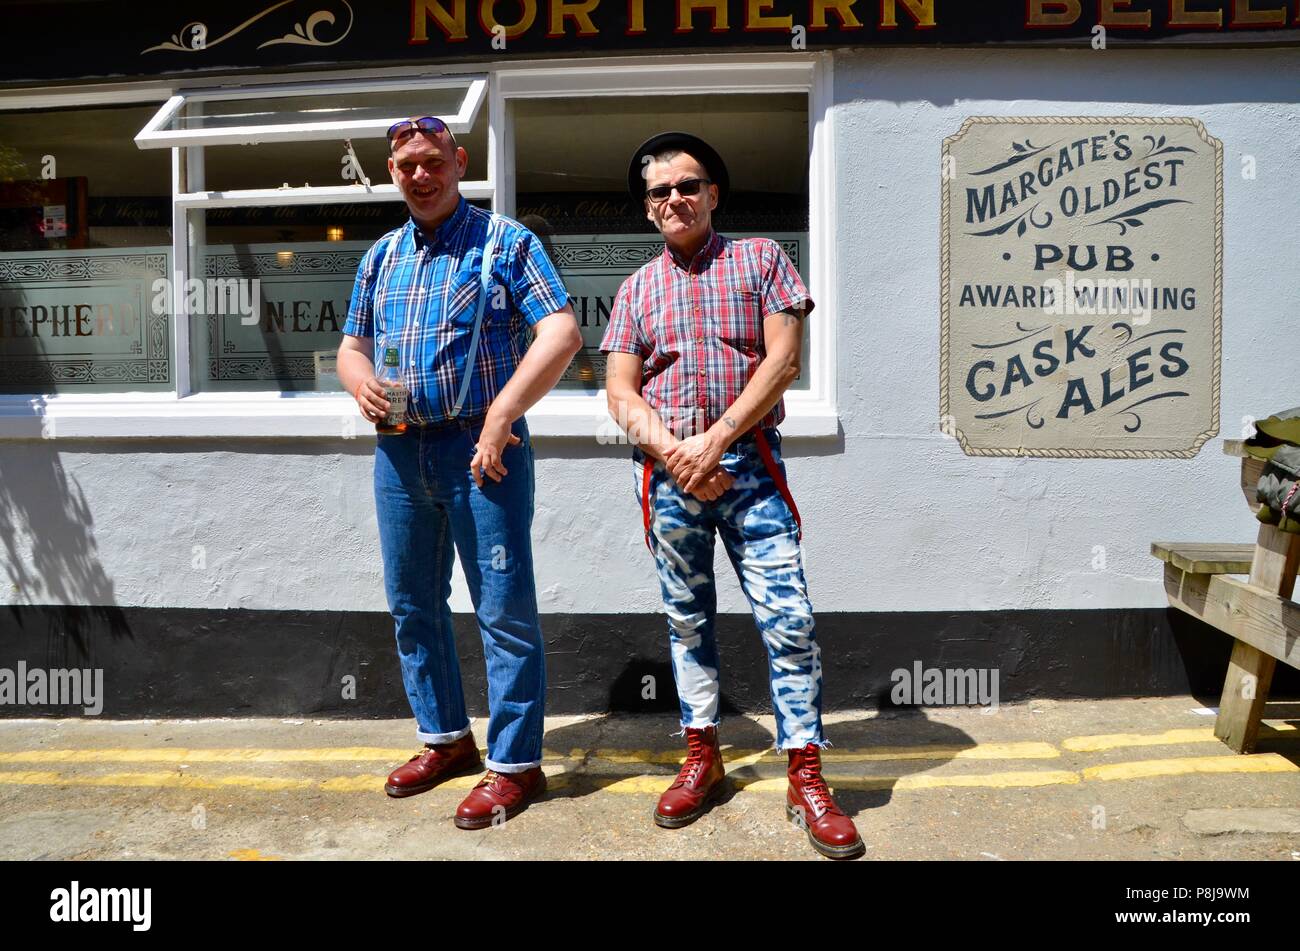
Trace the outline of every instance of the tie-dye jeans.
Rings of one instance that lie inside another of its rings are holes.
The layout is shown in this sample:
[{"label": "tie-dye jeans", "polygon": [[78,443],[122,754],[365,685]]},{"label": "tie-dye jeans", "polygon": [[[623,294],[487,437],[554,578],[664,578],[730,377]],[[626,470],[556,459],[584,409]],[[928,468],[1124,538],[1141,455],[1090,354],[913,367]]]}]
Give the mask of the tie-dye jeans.
[{"label": "tie-dye jeans", "polygon": [[[714,571],[714,532],[720,535],[767,649],[778,749],[801,748],[809,743],[824,745],[821,716],[822,671],[805,577],[797,521],[753,438],[733,444],[720,462],[736,479],[732,488],[714,502],[704,502],[680,489],[663,464],[634,449],[637,498],[649,523],[649,540],[656,562],[668,621],[672,663],[684,728],[703,728],[719,723],[719,666],[715,636],[716,594]],[[786,478],[777,431],[765,431],[780,478]],[[644,465],[652,463],[648,511],[644,504]]]}]

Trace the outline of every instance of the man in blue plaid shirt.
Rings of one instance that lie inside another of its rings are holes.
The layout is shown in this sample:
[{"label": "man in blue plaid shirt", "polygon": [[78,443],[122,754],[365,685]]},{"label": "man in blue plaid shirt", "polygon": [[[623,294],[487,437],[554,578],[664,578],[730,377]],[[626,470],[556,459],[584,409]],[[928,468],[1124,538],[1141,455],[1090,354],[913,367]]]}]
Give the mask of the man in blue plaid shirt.
[{"label": "man in blue plaid shirt", "polygon": [[338,361],[339,376],[368,420],[377,422],[390,410],[374,368],[387,349],[396,348],[409,397],[406,432],[377,437],[374,485],[387,599],[394,618],[403,680],[424,748],[390,775],[384,789],[393,797],[414,796],[451,777],[482,769],[466,711],[449,605],[454,550],[459,553],[483,640],[488,680],[487,775],[461,804],[454,819],[459,828],[481,828],[514,816],[545,790],[541,762],[545,687],[544,650],[537,609],[530,536],[534,491],[533,451],[523,413],[555,385],[583,342],[564,286],[536,236],[519,224],[469,205],[458,192],[469,158],[441,119],[425,117],[396,123],[389,131],[391,176],[411,211],[407,224],[377,241],[359,265]]}]

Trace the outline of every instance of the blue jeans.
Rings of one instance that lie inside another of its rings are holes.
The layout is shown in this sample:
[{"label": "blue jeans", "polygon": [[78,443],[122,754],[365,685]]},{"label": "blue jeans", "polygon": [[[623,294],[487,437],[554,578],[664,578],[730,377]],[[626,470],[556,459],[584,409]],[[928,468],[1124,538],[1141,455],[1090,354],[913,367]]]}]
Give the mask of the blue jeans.
[{"label": "blue jeans", "polygon": [[710,503],[682,491],[662,462],[649,458],[638,448],[633,450],[637,495],[645,513],[644,466],[653,463],[649,493],[650,538],[668,620],[672,664],[684,729],[718,725],[720,690],[715,636],[716,592],[714,574],[714,538],[719,534],[751,609],[768,654],[770,689],[776,720],[778,749],[802,748],[809,743],[825,745],[821,719],[822,669],[805,578],[797,519],[780,491],[786,477],[776,430],[765,430],[780,484],[768,469],[754,440],[735,442],[720,462],[736,479],[731,489]]},{"label": "blue jeans", "polygon": [[522,444],[504,449],[503,462],[509,473],[498,483],[486,477],[482,490],[475,484],[469,468],[478,431],[461,428],[434,431],[413,427],[400,435],[379,435],[375,457],[374,486],[387,599],[394,620],[403,683],[416,720],[419,740],[433,744],[451,742],[470,732],[449,606],[454,550],[459,554],[483,641],[488,685],[487,768],[502,772],[519,772],[541,764],[545,690],[544,649],[537,608],[531,545],[534,487],[533,450],[523,418],[512,427]]}]

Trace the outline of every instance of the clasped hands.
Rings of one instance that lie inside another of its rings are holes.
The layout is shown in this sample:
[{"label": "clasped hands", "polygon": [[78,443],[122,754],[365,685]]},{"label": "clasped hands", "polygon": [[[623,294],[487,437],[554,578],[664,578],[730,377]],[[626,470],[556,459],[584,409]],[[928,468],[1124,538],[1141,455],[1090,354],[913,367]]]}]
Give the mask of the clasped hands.
[{"label": "clasped hands", "polygon": [[663,457],[670,474],[683,490],[704,501],[715,501],[733,485],[734,477],[719,465],[725,446],[706,433],[679,440],[663,452]]}]

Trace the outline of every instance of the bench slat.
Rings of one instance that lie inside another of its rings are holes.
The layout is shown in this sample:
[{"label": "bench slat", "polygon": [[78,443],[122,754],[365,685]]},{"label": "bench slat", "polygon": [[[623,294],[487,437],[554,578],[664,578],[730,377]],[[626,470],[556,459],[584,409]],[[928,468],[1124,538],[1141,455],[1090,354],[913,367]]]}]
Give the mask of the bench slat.
[{"label": "bench slat", "polygon": [[1255,553],[1255,544],[1177,542],[1152,542],[1151,553],[1156,557],[1182,570],[1196,574],[1249,574]]}]

